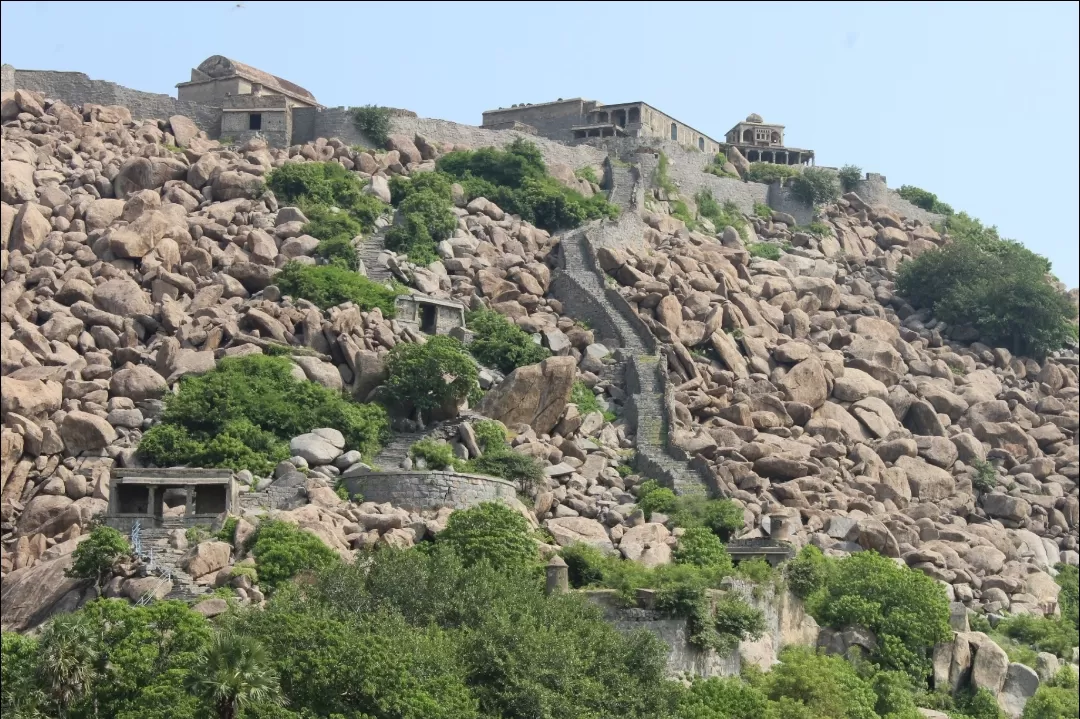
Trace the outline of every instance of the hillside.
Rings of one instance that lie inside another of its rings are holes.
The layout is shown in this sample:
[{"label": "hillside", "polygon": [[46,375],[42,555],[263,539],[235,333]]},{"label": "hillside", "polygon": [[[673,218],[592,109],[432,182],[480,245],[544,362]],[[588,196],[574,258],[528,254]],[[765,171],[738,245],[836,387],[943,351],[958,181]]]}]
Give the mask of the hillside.
[{"label": "hillside", "polygon": [[[190,635],[192,657],[210,645],[214,623],[265,644],[291,709],[254,708],[235,716],[736,716],[716,696],[752,690],[762,695],[756,716],[795,716],[790,701],[815,707],[798,716],[920,716],[931,716],[929,693],[986,696],[1012,717],[1034,696],[1075,696],[1080,380],[1075,330],[1077,298],[1043,277],[1036,258],[965,216],[926,211],[861,175],[844,192],[834,174],[814,169],[770,188],[735,149],[717,159],[667,142],[636,141],[567,145],[517,132],[395,116],[385,146],[369,148],[326,137],[284,149],[254,137],[236,145],[212,138],[185,116],[136,120],[124,106],[73,106],[21,89],[2,98],[2,432],[0,444],[5,702],[29,650],[11,632],[30,633],[52,648],[68,622],[161,622],[165,612]],[[753,653],[767,619],[736,596],[734,577],[804,599],[816,645],[840,655],[862,646],[878,669],[790,650],[766,679],[703,679],[690,691],[667,679],[660,641],[616,633],[587,602],[543,595],[540,563],[564,557],[572,586],[617,589],[699,629],[695,647],[769,670],[787,639]],[[161,509],[127,510],[129,479],[178,466],[234,470],[238,495],[211,527],[192,522],[179,475],[161,474]],[[851,705],[855,682],[870,698],[866,714],[831,714],[784,684],[786,674],[829,672]],[[730,560],[735,547],[769,539],[799,553],[786,570]],[[90,679],[38,701],[45,713],[92,696]],[[167,697],[189,680],[157,678],[159,716],[198,716],[202,704],[169,714]],[[178,676],[212,671],[176,650],[163,665]],[[890,713],[882,686],[900,676],[909,701]],[[334,656],[285,657],[311,637]],[[975,715],[973,700],[938,698],[938,709]],[[143,513],[143,551],[130,546],[130,517]],[[149,694],[99,698],[132,712]],[[325,659],[311,688],[293,674]],[[798,189],[818,177],[822,192],[803,202]],[[336,665],[371,665],[377,680]],[[341,688],[365,684],[354,701]]]}]

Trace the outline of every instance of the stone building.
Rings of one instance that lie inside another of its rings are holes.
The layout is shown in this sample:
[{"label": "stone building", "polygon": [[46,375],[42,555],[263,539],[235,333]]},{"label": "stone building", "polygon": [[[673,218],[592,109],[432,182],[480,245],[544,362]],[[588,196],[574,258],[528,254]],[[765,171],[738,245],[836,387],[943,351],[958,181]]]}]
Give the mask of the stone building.
[{"label": "stone building", "polygon": [[190,469],[186,468],[156,469],[114,469],[110,482],[109,502],[105,523],[126,533],[137,520],[147,527],[158,526],[167,518],[185,526],[205,524],[216,528],[237,505],[237,489],[231,469]]},{"label": "stone building", "polygon": [[738,123],[726,133],[725,142],[738,148],[749,162],[765,162],[789,165],[814,164],[814,151],[784,146],[784,125],[765,123],[760,115],[752,113],[742,122]]},{"label": "stone building", "polygon": [[398,295],[395,301],[395,319],[400,323],[411,326],[426,334],[437,335],[449,335],[453,329],[465,327],[464,306],[459,302],[441,299],[419,294]]},{"label": "stone building", "polygon": [[221,108],[220,135],[241,143],[257,133],[276,146],[288,146],[293,140],[293,112],[299,108],[322,108],[311,93],[298,85],[250,66],[216,54],[203,61],[198,67],[191,70],[191,80],[176,84],[178,100]]},{"label": "stone building", "polygon": [[490,110],[483,113],[482,127],[488,129],[521,129],[522,124],[534,129],[536,134],[558,141],[569,142],[611,137],[636,137],[669,140],[712,154],[719,152],[720,142],[641,101],[607,105],[594,101],[574,97],[573,99]]}]

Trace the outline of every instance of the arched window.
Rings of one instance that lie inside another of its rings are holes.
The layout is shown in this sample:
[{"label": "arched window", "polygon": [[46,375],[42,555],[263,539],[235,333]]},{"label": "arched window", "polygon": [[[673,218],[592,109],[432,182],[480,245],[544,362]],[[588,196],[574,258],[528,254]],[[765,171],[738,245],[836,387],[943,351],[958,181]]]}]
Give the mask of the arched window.
[{"label": "arched window", "polygon": [[698,149],[704,151],[705,147],[705,143],[704,138],[700,137],[698,139]]},{"label": "arched window", "polygon": [[774,131],[771,134],[771,144],[780,144],[780,136],[778,132]]},{"label": "arched window", "polygon": [[672,140],[678,140],[678,127],[676,122],[672,122],[670,126],[670,136]]},{"label": "arched window", "polygon": [[754,131],[751,129],[746,129],[743,133],[743,142],[747,144],[753,144],[754,140]]},{"label": "arched window", "polygon": [[641,119],[640,108],[635,107],[629,109],[629,123],[640,123]]}]

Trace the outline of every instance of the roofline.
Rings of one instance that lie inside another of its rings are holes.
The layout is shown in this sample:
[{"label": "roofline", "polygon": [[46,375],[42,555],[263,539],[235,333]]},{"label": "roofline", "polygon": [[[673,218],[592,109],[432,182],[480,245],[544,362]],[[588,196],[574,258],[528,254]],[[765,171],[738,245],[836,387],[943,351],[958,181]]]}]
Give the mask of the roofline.
[{"label": "roofline", "polygon": [[621,103],[616,103],[607,107],[637,104],[643,105],[653,110],[673,119],[689,128],[691,130],[711,141],[719,145],[724,143],[691,126],[687,123],[678,120],[667,113],[644,101],[635,101],[637,102]]},{"label": "roofline", "polygon": [[[285,89],[275,84],[272,88],[279,94],[301,102],[308,106],[312,106],[320,108],[326,107],[314,100]],[[210,83],[227,78],[211,78],[207,80],[189,81],[182,82],[175,85],[176,88]],[[247,74],[239,71],[234,74],[248,81],[262,85],[266,88],[267,84]]]},{"label": "roofline", "polygon": [[581,97],[577,97],[560,100],[520,105],[517,107],[495,109],[482,111],[482,115],[494,113],[517,111],[524,108],[535,107],[540,107],[550,105],[563,104],[571,102],[580,102],[585,103],[591,101]]},{"label": "roofline", "polygon": [[766,123],[753,123],[744,120],[737,123],[728,130],[724,135],[735,130],[742,125],[750,125],[756,127],[785,129],[785,125]]}]

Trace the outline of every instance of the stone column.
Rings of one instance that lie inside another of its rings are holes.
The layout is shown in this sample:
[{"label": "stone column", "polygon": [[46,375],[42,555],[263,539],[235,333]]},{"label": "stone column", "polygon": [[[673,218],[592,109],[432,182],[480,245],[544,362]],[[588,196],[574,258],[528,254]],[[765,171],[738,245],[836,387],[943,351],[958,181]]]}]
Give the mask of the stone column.
[{"label": "stone column", "polygon": [[785,541],[790,541],[790,524],[787,514],[770,514],[770,538],[774,540]]},{"label": "stone column", "polygon": [[184,488],[186,493],[185,500],[185,516],[189,517],[195,514],[195,488],[193,485],[189,485]]},{"label": "stone column", "polygon": [[549,595],[568,592],[568,567],[564,560],[556,554],[549,562],[546,567],[546,581],[545,594]]},{"label": "stone column", "polygon": [[156,513],[156,486],[152,485],[148,487],[148,499],[147,514],[151,516],[158,516]]}]

